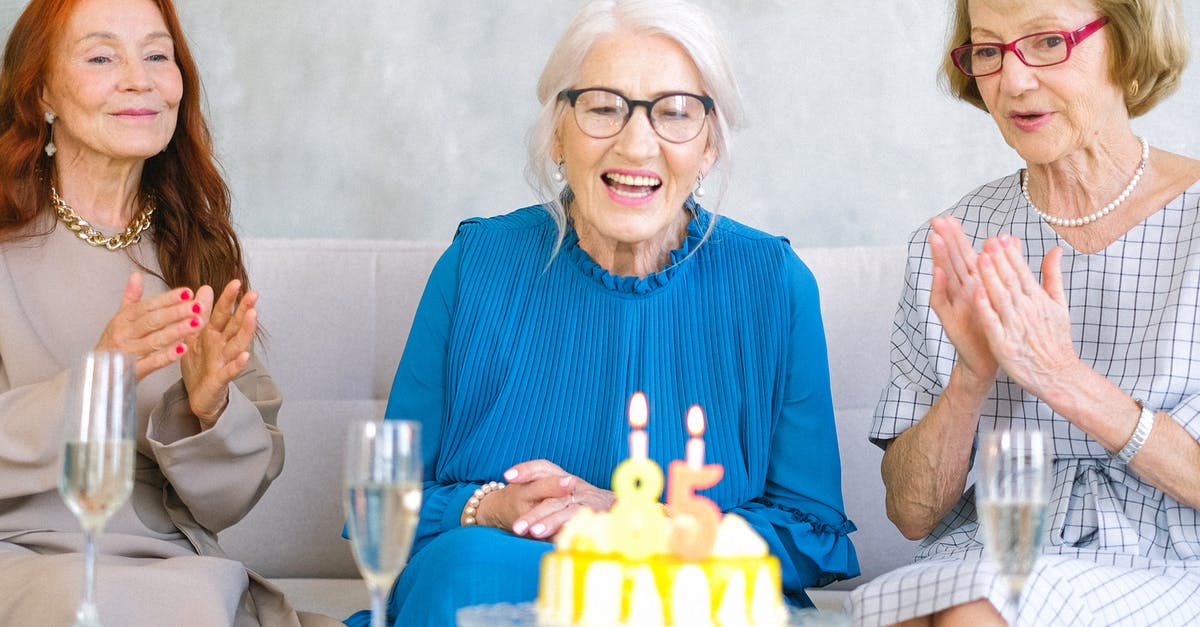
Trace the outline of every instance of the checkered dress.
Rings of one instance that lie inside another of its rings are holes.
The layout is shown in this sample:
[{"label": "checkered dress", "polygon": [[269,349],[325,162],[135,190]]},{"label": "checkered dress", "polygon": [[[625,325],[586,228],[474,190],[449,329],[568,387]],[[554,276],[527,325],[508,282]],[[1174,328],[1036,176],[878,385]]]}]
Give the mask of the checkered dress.
[{"label": "checkered dress", "polygon": [[[980,431],[1011,426],[1038,428],[1052,435],[1055,460],[1043,555],[1028,582],[1019,608],[1005,607],[1005,587],[983,555],[974,501],[974,468],[962,498],[921,546],[914,564],[883,575],[853,591],[850,601],[857,624],[889,624],[984,597],[1028,625],[1109,625],[1184,624],[1200,622],[1200,527],[1198,513],[1145,482],[1086,435],[1001,373],[982,410]],[[947,213],[959,219],[977,249],[985,238],[1009,232],[1021,239],[1035,274],[1040,274],[1040,260],[1053,246],[1063,246],[1064,287],[1070,306],[1073,341],[1083,360],[1130,394],[1167,413],[1196,438],[1200,435],[1200,182],[1103,250],[1093,254],[1076,253],[1037,217],[1020,193],[1017,173],[978,188]],[[877,406],[871,437],[876,444],[886,442],[918,422],[947,384],[956,354],[929,305],[932,269],[926,224],[911,238],[906,283],[894,324],[891,378]]]}]

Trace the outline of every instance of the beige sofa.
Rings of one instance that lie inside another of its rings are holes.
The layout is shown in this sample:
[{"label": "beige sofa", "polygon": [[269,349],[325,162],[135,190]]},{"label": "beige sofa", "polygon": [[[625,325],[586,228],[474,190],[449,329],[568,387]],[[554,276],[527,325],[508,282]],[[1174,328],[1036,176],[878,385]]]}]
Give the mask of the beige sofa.
[{"label": "beige sofa", "polygon": [[[251,514],[220,537],[227,551],[284,588],[299,609],[326,613],[339,619],[368,605],[365,587],[360,581],[346,541],[341,538],[342,519],[339,484],[345,422],[355,418],[381,417],[395,369],[428,274],[446,242],[250,239],[245,244],[252,285],[261,292],[260,311],[268,336],[264,359],[285,397],[278,421],[286,437],[287,459],[284,471]],[[863,575],[812,594],[819,606],[837,607],[848,589],[910,560],[916,545],[905,540],[885,517],[879,467],[881,452],[866,440],[871,412],[886,376],[891,318],[903,276],[904,255],[901,247],[802,248],[797,251],[818,278],[828,343],[847,512],[859,529],[852,536],[860,557]]]}]

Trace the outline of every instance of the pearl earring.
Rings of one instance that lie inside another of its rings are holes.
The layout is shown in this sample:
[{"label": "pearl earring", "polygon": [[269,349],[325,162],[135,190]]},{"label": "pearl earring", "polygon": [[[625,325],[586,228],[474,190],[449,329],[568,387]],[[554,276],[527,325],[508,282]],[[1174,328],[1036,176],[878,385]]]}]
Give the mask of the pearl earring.
[{"label": "pearl earring", "polygon": [[552,176],[554,181],[558,183],[562,183],[565,179],[565,173],[564,175],[565,166],[565,162],[560,160],[557,164],[557,169]]},{"label": "pearl earring", "polygon": [[47,111],[44,115],[45,120],[49,126],[49,138],[47,143],[44,148],[44,151],[48,157],[53,157],[57,151],[57,148],[53,142],[53,125],[56,118],[55,113]]},{"label": "pearl earring", "polygon": [[696,181],[696,185],[693,194],[697,199],[703,198],[706,192],[703,186],[703,176],[698,174]]}]

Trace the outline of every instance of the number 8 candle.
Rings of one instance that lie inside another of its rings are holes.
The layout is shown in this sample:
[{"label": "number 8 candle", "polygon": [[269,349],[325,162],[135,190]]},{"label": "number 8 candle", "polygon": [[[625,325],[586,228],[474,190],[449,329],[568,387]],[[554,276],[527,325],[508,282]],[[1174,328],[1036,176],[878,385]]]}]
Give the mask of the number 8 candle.
[{"label": "number 8 candle", "polygon": [[644,428],[648,420],[648,405],[644,393],[636,392],[631,398],[629,404],[629,421],[632,430],[629,437],[630,457],[617,466],[613,474],[612,485],[616,500],[611,510],[616,549],[620,553],[630,559],[644,559],[665,547],[668,530],[660,510],[658,500],[663,488],[663,474],[660,466],[648,457],[648,438]]}]

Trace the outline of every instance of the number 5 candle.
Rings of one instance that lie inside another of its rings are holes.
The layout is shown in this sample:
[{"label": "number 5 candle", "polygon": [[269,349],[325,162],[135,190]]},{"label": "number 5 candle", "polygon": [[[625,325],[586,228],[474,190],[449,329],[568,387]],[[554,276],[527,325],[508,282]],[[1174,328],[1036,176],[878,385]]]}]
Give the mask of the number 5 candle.
[{"label": "number 5 candle", "polygon": [[716,531],[721,518],[721,511],[712,500],[697,495],[695,491],[712,487],[723,477],[723,467],[718,464],[704,465],[705,448],[702,437],[705,429],[705,419],[700,406],[692,406],[688,412],[686,421],[690,437],[686,446],[686,461],[675,460],[669,464],[668,508],[675,523],[675,531],[671,538],[671,550],[686,559],[699,560],[706,558],[710,553],[716,538]]}]

